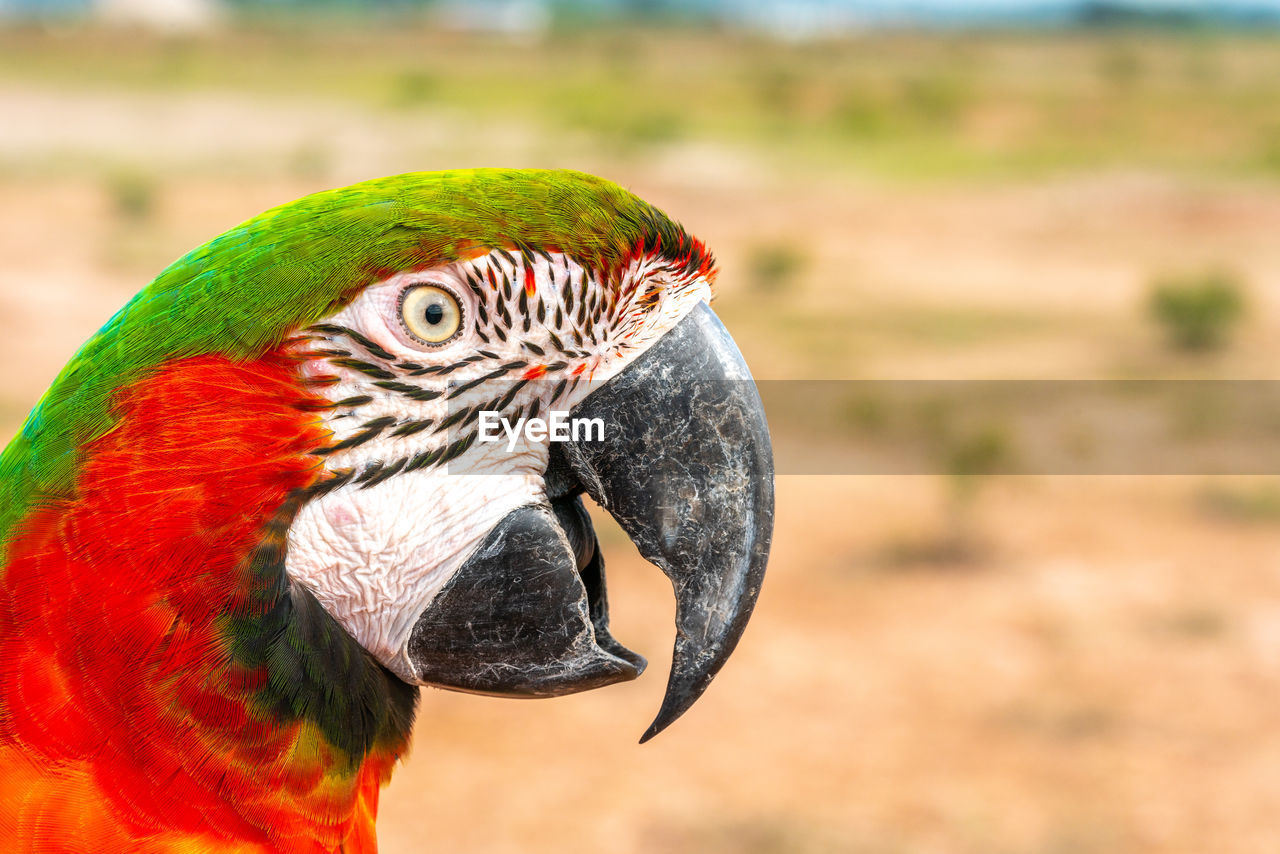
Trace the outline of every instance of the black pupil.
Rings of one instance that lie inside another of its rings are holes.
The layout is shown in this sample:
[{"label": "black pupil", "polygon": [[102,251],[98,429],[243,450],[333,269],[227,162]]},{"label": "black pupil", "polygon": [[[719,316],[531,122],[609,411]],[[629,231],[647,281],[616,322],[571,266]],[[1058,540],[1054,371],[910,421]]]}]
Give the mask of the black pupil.
[{"label": "black pupil", "polygon": [[428,323],[432,325],[439,324],[443,318],[444,312],[443,307],[438,304],[430,304],[425,311],[425,318]]}]

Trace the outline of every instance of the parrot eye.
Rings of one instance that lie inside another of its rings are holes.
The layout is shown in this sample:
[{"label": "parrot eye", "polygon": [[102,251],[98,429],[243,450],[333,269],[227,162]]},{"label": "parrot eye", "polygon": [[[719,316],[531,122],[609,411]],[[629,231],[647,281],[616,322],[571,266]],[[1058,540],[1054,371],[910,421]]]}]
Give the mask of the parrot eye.
[{"label": "parrot eye", "polygon": [[419,285],[408,288],[402,293],[400,301],[400,313],[402,322],[407,332],[416,339],[427,345],[441,345],[455,336],[461,327],[462,310],[457,298],[449,291],[436,285]]}]

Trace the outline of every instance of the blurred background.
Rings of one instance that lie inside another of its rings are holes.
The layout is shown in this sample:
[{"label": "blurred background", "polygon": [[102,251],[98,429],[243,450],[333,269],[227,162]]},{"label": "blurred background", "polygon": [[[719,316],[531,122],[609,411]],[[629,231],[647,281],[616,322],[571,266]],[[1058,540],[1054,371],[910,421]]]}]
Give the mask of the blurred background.
[{"label": "blurred background", "polygon": [[[612,177],[681,220],[722,259],[718,308],[760,380],[1273,380],[1280,368],[1280,1],[1130,3],[1065,0],[758,0],[431,3],[418,0],[0,0],[0,430],[7,440],[64,361],[110,314],[176,256],[265,208],[320,189],[396,172],[485,165],[571,167]],[[1280,485],[1276,476],[1002,474],[1018,440],[997,415],[858,394],[826,399],[827,440],[920,434],[933,448],[933,474],[799,476],[780,459],[778,527],[769,577],[750,632],[707,696],[671,730],[643,748],[634,743],[659,705],[673,632],[670,589],[603,514],[596,515],[608,555],[616,636],[653,662],[641,681],[575,697],[526,704],[431,691],[423,694],[414,752],[384,795],[379,826],[383,851],[1091,854],[1098,852],[1276,852],[1280,847]],[[1209,436],[1224,419],[1208,403],[1179,414],[1178,428]],[[771,419],[803,421],[806,402],[793,396]]]}]

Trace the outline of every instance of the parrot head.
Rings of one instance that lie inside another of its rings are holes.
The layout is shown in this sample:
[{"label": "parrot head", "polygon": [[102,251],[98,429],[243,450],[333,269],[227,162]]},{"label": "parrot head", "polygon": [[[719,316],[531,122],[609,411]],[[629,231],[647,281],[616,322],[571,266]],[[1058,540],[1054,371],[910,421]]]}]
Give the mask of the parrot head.
[{"label": "parrot head", "polygon": [[[753,612],[773,530],[773,468],[765,416],[745,362],[709,305],[715,268],[707,248],[661,212],[611,182],[568,171],[473,170],[401,175],[310,196],[257,216],[178,260],[104,326],[65,369],[0,461],[0,527],[9,561],[10,633],[20,630],[29,574],[50,589],[99,584],[127,611],[123,590],[135,591],[150,610],[160,603],[209,636],[210,660],[239,662],[246,686],[273,695],[277,712],[306,717],[341,688],[304,695],[290,683],[328,679],[354,691],[374,681],[402,707],[405,686],[433,686],[515,698],[555,696],[636,678],[646,662],[610,635],[603,556],[580,496],[603,506],[675,588],[677,633],[667,693],[646,740],[689,709],[728,658]],[[66,519],[93,500],[99,519],[109,512],[174,520],[131,531],[127,517],[97,535]],[[98,579],[52,584],[48,557],[52,541],[63,544],[67,577]],[[340,729],[378,705],[369,699],[321,728]],[[196,611],[224,594],[206,625]],[[191,594],[190,579],[215,579]],[[64,627],[79,632],[87,616]]]},{"label": "parrot head", "polygon": [[[475,219],[489,214],[499,234],[475,235],[441,261],[386,269],[336,312],[291,332],[288,346],[304,381],[326,402],[317,410],[332,439],[315,451],[326,468],[290,521],[286,568],[363,647],[405,682],[497,695],[542,698],[583,690],[638,677],[646,662],[611,637],[601,550],[580,497],[584,492],[613,514],[645,557],[666,572],[677,592],[677,640],[667,696],[648,739],[688,709],[723,664],[747,623],[765,570],[772,523],[772,461],[762,408],[744,360],[708,305],[715,269],[706,248],[656,210],[606,183],[566,173],[522,173],[497,187],[503,196],[458,194],[456,204]],[[538,420],[562,425],[563,441],[515,430]]]}]

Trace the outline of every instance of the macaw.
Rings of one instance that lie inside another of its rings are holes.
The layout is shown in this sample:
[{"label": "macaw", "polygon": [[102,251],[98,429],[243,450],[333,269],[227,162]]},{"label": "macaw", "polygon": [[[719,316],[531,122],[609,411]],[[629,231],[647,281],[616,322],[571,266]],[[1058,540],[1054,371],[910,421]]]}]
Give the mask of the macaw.
[{"label": "macaw", "polygon": [[[753,610],[770,548],[774,472],[764,411],[742,356],[708,305],[716,267],[706,247],[656,208],[609,181],[571,171],[485,169],[391,176],[309,196],[252,218],[174,262],[103,326],[64,368],[0,458],[0,851],[157,853],[373,852],[378,795],[408,745],[420,685],[523,698],[561,695],[637,678],[646,662],[610,636],[603,558],[581,495],[602,505],[675,587],[677,635],[667,693],[646,740],[689,709],[730,655]],[[575,430],[559,437],[510,428],[553,413],[570,414]],[[501,442],[480,427],[481,416],[503,418]]]}]

